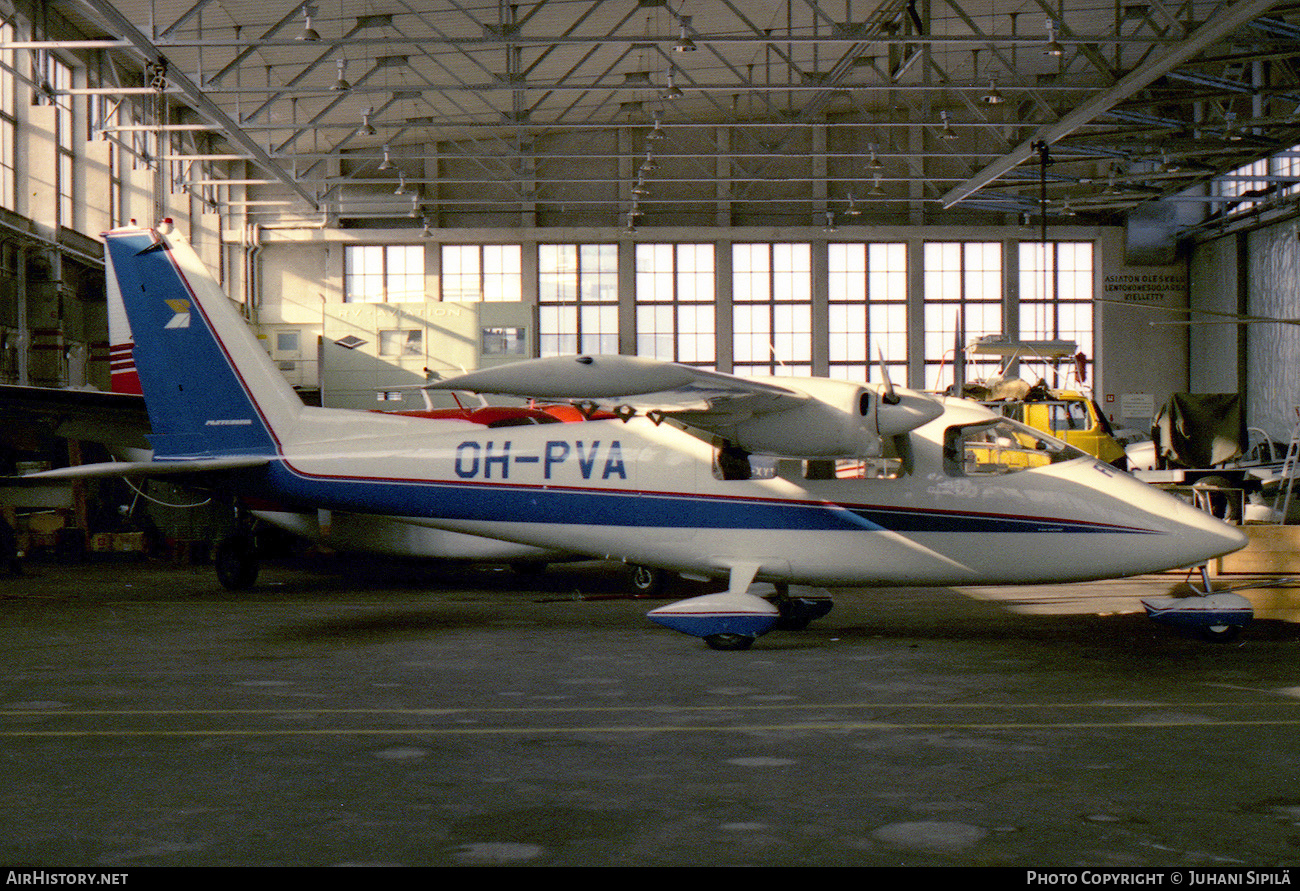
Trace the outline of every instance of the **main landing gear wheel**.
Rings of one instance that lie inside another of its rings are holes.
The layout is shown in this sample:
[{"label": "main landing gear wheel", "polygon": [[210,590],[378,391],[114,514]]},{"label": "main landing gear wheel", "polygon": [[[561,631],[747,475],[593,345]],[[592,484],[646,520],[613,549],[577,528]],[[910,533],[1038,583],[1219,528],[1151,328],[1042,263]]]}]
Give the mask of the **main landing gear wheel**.
[{"label": "main landing gear wheel", "polygon": [[754,642],[754,637],[747,635],[731,633],[721,633],[704,637],[706,644],[712,649],[722,651],[739,651],[748,650]]},{"label": "main landing gear wheel", "polygon": [[4,519],[0,517],[0,574],[21,575],[20,551],[16,534],[11,526]]},{"label": "main landing gear wheel", "polygon": [[640,565],[632,566],[631,579],[631,586],[636,597],[653,597],[662,592],[667,582],[667,573],[662,569]]},{"label": "main landing gear wheel", "polygon": [[776,584],[777,596],[770,601],[779,609],[780,618],[774,627],[779,630],[796,631],[805,630],[810,623],[827,615],[833,607],[833,602],[830,598],[822,596],[813,597],[790,594],[789,586],[784,584]]},{"label": "main landing gear wheel", "polygon": [[252,534],[240,533],[225,538],[217,545],[214,560],[218,580],[226,589],[234,591],[250,589],[255,583],[260,568]]}]

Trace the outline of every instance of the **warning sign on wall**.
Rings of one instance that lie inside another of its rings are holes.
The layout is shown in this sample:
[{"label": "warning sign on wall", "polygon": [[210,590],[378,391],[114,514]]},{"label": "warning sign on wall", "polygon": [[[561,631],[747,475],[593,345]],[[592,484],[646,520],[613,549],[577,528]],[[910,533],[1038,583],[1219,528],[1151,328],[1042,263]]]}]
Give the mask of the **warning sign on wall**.
[{"label": "warning sign on wall", "polygon": [[1114,270],[1107,270],[1103,276],[1103,299],[1135,304],[1186,306],[1188,291],[1187,273],[1184,269],[1175,267],[1120,267]]}]

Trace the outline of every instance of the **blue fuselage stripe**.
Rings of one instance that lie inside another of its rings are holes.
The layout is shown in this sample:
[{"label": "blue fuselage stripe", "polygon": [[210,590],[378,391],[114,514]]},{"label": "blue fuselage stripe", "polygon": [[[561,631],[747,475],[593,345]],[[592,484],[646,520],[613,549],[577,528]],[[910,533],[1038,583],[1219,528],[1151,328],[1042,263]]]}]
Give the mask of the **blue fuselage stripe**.
[{"label": "blue fuselage stripe", "polygon": [[939,510],[911,509],[743,497],[482,483],[326,477],[305,474],[277,466],[272,489],[290,499],[309,506],[399,516],[487,522],[628,527],[819,531],[867,531],[975,533],[1150,533],[1154,530],[1108,524]]}]

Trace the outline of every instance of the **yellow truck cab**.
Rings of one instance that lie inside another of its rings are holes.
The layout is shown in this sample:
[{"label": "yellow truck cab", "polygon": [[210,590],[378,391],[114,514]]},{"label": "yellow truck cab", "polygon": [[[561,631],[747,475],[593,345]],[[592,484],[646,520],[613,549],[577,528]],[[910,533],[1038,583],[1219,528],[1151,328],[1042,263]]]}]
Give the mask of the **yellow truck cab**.
[{"label": "yellow truck cab", "polygon": [[1049,390],[1044,399],[1008,400],[984,403],[1005,416],[1047,433],[1099,459],[1122,469],[1128,469],[1125,448],[1115,439],[1108,421],[1092,399],[1076,391],[1060,390]]},{"label": "yellow truck cab", "polygon": [[[985,386],[985,395],[976,399],[1002,415],[1048,434],[1115,467],[1126,470],[1128,463],[1125,447],[1116,438],[1108,420],[1094,401],[1079,391],[1050,388],[1044,380],[1033,386],[1015,376],[1009,382],[997,380]],[[1075,362],[1077,380],[1084,380],[1083,356],[1074,341],[1012,341],[1000,335],[990,335],[973,340],[964,351],[975,355],[1000,357],[1004,370],[1030,358],[1048,363],[1053,369],[1052,380],[1058,380],[1055,370],[1061,362]],[[963,361],[960,368],[955,369],[956,392],[967,394]]]}]

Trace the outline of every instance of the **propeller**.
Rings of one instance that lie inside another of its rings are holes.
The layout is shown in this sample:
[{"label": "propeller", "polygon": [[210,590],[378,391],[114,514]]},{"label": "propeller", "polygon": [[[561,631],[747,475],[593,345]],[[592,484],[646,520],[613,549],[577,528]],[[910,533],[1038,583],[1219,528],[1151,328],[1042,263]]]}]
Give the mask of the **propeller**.
[{"label": "propeller", "polygon": [[889,376],[882,349],[877,345],[880,368],[883,382],[876,411],[876,426],[878,434],[883,437],[897,436],[908,432],[940,416],[944,412],[943,404],[927,395],[906,390],[901,393],[896,390]]},{"label": "propeller", "polygon": [[889,376],[882,349],[877,344],[879,362],[883,383],[883,389],[880,396],[881,403],[888,405],[897,405],[900,401],[900,397],[895,391]]}]

